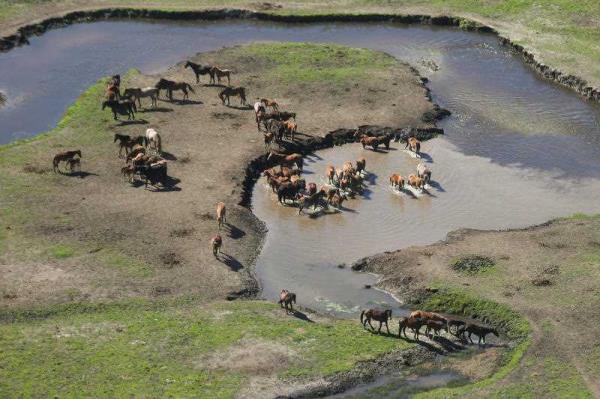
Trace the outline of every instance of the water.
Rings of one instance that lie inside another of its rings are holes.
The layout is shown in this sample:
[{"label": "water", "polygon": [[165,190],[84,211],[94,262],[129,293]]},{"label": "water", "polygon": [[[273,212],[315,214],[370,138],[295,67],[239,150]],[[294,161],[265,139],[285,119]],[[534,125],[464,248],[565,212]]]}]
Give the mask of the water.
[{"label": "water", "polygon": [[[318,218],[299,217],[295,209],[278,206],[260,181],[256,186],[253,201],[253,210],[269,229],[265,245],[256,266],[266,297],[273,300],[282,287],[297,292],[300,303],[341,316],[353,316],[358,309],[376,304],[399,305],[386,293],[362,287],[375,283],[375,277],[338,268],[339,263],[349,263],[360,257],[412,245],[428,244],[444,238],[447,232],[462,227],[489,229],[522,227],[577,212],[600,212],[600,107],[582,100],[577,95],[538,78],[519,58],[500,46],[494,36],[444,28],[387,24],[265,24],[248,21],[227,21],[190,23],[113,21],[71,26],[32,39],[30,45],[0,55],[0,91],[7,93],[10,103],[0,111],[0,144],[35,135],[54,126],[67,106],[96,79],[135,67],[146,73],[156,72],[192,54],[241,43],[265,40],[329,42],[381,50],[418,67],[429,79],[434,100],[454,113],[441,124],[447,135],[423,144],[437,186],[427,195],[417,199],[391,192],[386,181],[392,172],[412,173],[417,162],[398,148],[388,154],[365,151],[356,144],[319,152],[308,164],[308,181],[318,181],[326,165],[366,156],[371,178],[368,197],[349,201],[345,212]],[[438,72],[427,69],[430,60],[440,66]]]}]

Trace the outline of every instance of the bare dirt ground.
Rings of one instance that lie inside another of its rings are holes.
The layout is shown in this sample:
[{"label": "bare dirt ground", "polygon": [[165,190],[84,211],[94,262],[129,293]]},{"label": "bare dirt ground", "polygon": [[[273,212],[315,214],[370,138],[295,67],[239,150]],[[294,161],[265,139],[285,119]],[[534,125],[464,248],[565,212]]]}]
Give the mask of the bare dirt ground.
[{"label": "bare dirt ground", "polygon": [[[15,307],[81,300],[115,299],[138,296],[192,295],[207,299],[222,298],[251,284],[248,273],[258,252],[264,229],[248,209],[239,205],[246,163],[265,152],[262,134],[257,132],[253,111],[232,98],[232,106],[224,106],[216,95],[222,87],[207,86],[207,75],[198,86],[193,73],[180,63],[161,76],[192,83],[194,90],[188,101],[181,102],[181,92],[176,92],[173,103],[162,98],[157,109],[150,109],[148,99],[142,99],[144,105],[133,124],[114,122],[108,108],[102,115],[106,139],[96,146],[82,146],[84,179],[57,176],[48,171],[50,155],[42,142],[22,145],[37,146],[42,155],[14,166],[9,172],[26,181],[39,172],[44,201],[26,193],[27,189],[16,194],[17,210],[30,214],[22,226],[14,226],[5,233],[16,237],[0,255],[1,291],[0,306]],[[409,67],[395,62],[370,74],[371,79],[342,78],[331,81],[310,78],[300,82],[288,81],[272,61],[243,47],[194,56],[195,62],[216,64],[234,70],[232,84],[248,88],[248,102],[263,96],[277,99],[282,108],[297,112],[300,133],[308,135],[322,135],[333,129],[371,123],[393,126],[420,126],[420,116],[431,109],[425,89]],[[119,172],[125,161],[117,156],[118,148],[112,141],[113,133],[142,135],[148,127],[156,128],[163,137],[163,149],[169,162],[168,171],[174,185],[170,189],[157,191],[125,182]],[[228,212],[228,224],[223,230],[224,254],[219,260],[213,257],[208,241],[216,232],[215,203],[225,201]],[[123,87],[154,85],[159,76],[134,75],[124,80]],[[39,239],[48,244],[59,243],[68,248],[56,247],[49,256],[47,247],[37,248]],[[330,47],[331,55],[344,65],[344,52]],[[68,127],[53,138],[68,137],[71,128],[86,130],[82,127]]]},{"label": "bare dirt ground", "polygon": [[[477,396],[500,390],[511,392],[517,396],[534,393],[536,397],[564,397],[578,393],[584,397],[585,386],[596,396],[600,396],[600,377],[598,335],[595,321],[599,318],[598,295],[600,288],[600,218],[581,218],[555,221],[543,226],[522,230],[499,232],[459,231],[450,234],[447,241],[425,247],[415,247],[376,256],[368,260],[365,270],[383,274],[379,285],[406,299],[422,287],[453,287],[466,290],[477,296],[510,306],[528,319],[533,329],[533,342],[527,354],[527,359],[505,380],[491,388],[475,390],[473,394]],[[495,265],[487,270],[472,274],[456,271],[450,265],[463,256],[480,255],[492,259]],[[571,390],[563,391],[567,385]]]}]

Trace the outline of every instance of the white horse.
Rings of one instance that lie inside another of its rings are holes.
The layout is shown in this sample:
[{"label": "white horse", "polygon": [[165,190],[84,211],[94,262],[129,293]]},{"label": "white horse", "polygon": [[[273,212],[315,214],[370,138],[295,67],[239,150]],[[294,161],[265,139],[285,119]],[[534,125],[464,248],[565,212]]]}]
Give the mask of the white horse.
[{"label": "white horse", "polygon": [[424,163],[420,162],[417,166],[417,176],[423,179],[424,185],[430,184],[429,183],[431,179],[431,171]]},{"label": "white horse", "polygon": [[134,102],[136,98],[140,107],[141,107],[141,102],[140,98],[145,97],[151,97],[151,106],[156,108],[157,104],[158,94],[158,89],[154,87],[146,87],[144,88],[127,88],[124,92],[124,96],[130,96],[130,95],[134,97]]},{"label": "white horse", "polygon": [[162,151],[161,138],[157,131],[156,130],[152,128],[148,128],[146,131],[145,135],[148,142],[151,146],[153,148],[160,154]]}]

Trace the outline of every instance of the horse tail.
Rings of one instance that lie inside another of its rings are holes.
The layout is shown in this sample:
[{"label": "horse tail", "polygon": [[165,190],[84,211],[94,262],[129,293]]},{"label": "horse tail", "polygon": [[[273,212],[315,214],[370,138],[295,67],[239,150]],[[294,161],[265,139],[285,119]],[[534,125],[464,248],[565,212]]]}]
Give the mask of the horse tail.
[{"label": "horse tail", "polygon": [[187,88],[193,93],[195,93],[191,85],[187,83],[185,83]]},{"label": "horse tail", "polygon": [[360,322],[363,323],[363,317],[365,313],[365,310],[363,310],[360,315]]}]

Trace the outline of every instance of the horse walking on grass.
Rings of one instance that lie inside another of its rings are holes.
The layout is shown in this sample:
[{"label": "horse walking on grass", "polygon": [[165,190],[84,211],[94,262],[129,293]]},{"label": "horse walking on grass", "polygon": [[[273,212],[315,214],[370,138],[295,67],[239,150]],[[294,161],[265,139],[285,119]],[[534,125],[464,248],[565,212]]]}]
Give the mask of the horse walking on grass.
[{"label": "horse walking on grass", "polygon": [[113,114],[114,120],[118,120],[118,115],[128,116],[128,120],[135,120],[135,112],[137,112],[136,108],[135,103],[129,100],[120,101],[112,100],[107,100],[102,103],[102,110],[109,106]]},{"label": "horse walking on grass", "polygon": [[360,317],[360,321],[366,329],[367,322],[373,331],[374,329],[371,323],[371,319],[379,322],[379,326],[378,333],[380,333],[383,324],[385,324],[388,335],[390,333],[388,325],[388,320],[392,320],[392,310],[388,309],[386,310],[371,309],[367,310],[362,310]]}]

